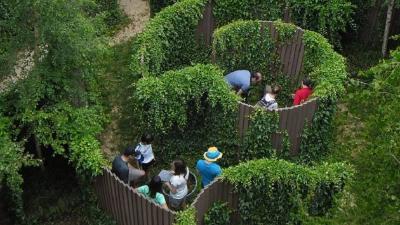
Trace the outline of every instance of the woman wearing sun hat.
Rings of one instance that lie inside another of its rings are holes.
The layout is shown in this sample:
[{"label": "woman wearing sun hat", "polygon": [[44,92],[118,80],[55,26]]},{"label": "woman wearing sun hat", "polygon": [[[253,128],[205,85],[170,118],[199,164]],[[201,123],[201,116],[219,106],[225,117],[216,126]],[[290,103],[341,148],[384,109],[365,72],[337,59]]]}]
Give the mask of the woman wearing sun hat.
[{"label": "woman wearing sun hat", "polygon": [[206,160],[198,160],[197,165],[196,163],[196,168],[200,174],[202,178],[202,188],[204,187],[213,181],[215,177],[219,176],[221,174],[222,170],[220,166],[215,162],[222,157],[222,153],[218,151],[219,150],[215,147],[210,147],[207,152],[204,153],[204,159]]}]

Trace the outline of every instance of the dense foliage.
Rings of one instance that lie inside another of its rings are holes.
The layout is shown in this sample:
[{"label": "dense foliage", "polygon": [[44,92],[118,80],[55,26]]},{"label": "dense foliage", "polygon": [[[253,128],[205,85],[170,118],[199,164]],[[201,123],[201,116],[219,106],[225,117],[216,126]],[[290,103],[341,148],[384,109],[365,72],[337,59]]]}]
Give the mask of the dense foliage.
[{"label": "dense foliage", "polygon": [[11,128],[11,124],[9,119],[0,116],[0,184],[5,184],[10,191],[9,196],[12,204],[12,209],[16,217],[20,222],[24,220],[23,206],[22,195],[22,187],[23,179],[20,171],[23,167],[28,166],[33,166],[38,165],[39,161],[32,158],[32,155],[25,154],[21,144],[14,142],[11,138],[9,134]]},{"label": "dense foliage", "polygon": [[219,0],[215,2],[214,12],[218,25],[224,25],[234,20],[241,19],[249,19],[272,20],[280,19],[284,17],[285,9],[290,13],[291,19],[295,24],[304,28],[318,32],[322,34],[326,37],[333,43],[338,43],[339,32],[346,30],[347,26],[352,20],[351,16],[352,16],[354,7],[349,0],[331,0],[327,1],[323,0],[287,0],[283,1],[279,0],[248,0],[244,1],[240,0]]},{"label": "dense foliage", "polygon": [[207,225],[229,225],[231,221],[230,220],[230,215],[232,211],[229,207],[227,203],[219,202],[215,202],[208,210],[204,218],[204,224]]},{"label": "dense foliage", "polygon": [[[102,172],[102,168],[106,163],[100,150],[100,144],[97,138],[106,119],[100,99],[99,76],[102,72],[102,62],[108,54],[104,32],[103,16],[87,13],[96,6],[92,1],[83,0],[68,2],[64,1],[43,0],[39,1],[26,1],[12,2],[4,4],[9,13],[10,17],[2,17],[1,25],[10,28],[9,34],[13,37],[6,40],[10,43],[16,44],[30,40],[30,44],[20,45],[26,48],[30,47],[34,53],[32,69],[26,78],[11,86],[0,96],[1,110],[1,117],[8,119],[14,128],[6,130],[11,141],[28,140],[30,145],[35,146],[36,153],[40,156],[40,152],[47,151],[62,155],[68,159],[81,177],[89,177],[97,175]],[[25,160],[21,150],[11,143],[9,148],[14,148],[16,160],[21,161]],[[22,181],[17,171],[8,179],[16,181],[13,185],[17,187]],[[4,52],[6,58],[18,49],[12,49]],[[14,202],[18,207],[22,204],[21,197]],[[4,50],[8,43],[1,42],[0,48]],[[21,189],[16,189],[14,194],[19,197]],[[13,12],[20,17],[12,17]],[[16,169],[22,165],[15,163]],[[2,161],[0,166],[7,166]],[[23,214],[17,214],[21,219]]]},{"label": "dense foliage", "polygon": [[159,12],[160,11],[164,8],[177,2],[179,0],[150,0],[150,7],[151,15],[155,15],[154,14]]},{"label": "dense foliage", "polygon": [[344,83],[347,75],[345,63],[345,59],[340,55],[332,50],[332,46],[320,34],[310,31],[306,31],[303,38],[305,45],[304,71],[315,83],[314,96],[319,97],[318,105],[318,109],[313,118],[311,125],[303,134],[300,150],[301,150],[301,162],[310,163],[319,159],[328,153],[329,145],[332,140],[333,117],[336,110],[336,104],[339,98],[344,92]]},{"label": "dense foliage", "polygon": [[204,6],[207,0],[185,0],[177,3],[164,9],[153,18],[146,27],[144,31],[136,38],[133,45],[134,51],[132,58],[131,70],[143,76],[150,75],[158,75],[168,70],[180,68],[186,65],[190,65],[193,60],[198,57],[201,46],[196,43],[195,32],[198,22],[202,16]]},{"label": "dense foliage", "polygon": [[196,225],[196,217],[195,212],[196,214],[195,208],[191,207],[188,208],[182,211],[178,212],[174,225]]},{"label": "dense foliage", "polygon": [[167,72],[159,78],[151,77],[142,78],[136,85],[135,102],[135,113],[138,117],[137,119],[142,130],[147,130],[158,136],[163,157],[176,157],[182,154],[193,154],[193,151],[200,151],[199,156],[210,145],[215,145],[222,149],[229,159],[229,151],[234,152],[235,141],[236,137],[235,126],[235,114],[237,106],[237,97],[231,92],[223,79],[222,71],[216,67],[211,65],[198,65],[180,70]]},{"label": "dense foliage", "polygon": [[225,169],[223,173],[223,178],[234,184],[239,194],[239,210],[241,217],[242,223],[246,224],[297,224],[310,215],[324,215],[328,209],[332,207],[336,195],[343,190],[344,185],[353,174],[353,170],[348,166],[342,163],[330,164],[323,164],[319,166],[311,168],[302,166],[282,160],[278,160],[261,159],[245,162],[233,167]]}]

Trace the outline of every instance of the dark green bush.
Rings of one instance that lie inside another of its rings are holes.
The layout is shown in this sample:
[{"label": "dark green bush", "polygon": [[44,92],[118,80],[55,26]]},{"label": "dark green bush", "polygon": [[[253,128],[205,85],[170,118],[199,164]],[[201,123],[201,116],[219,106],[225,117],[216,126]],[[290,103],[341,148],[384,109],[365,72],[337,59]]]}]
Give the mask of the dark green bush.
[{"label": "dark green bush", "polygon": [[150,7],[151,15],[154,15],[160,11],[164,8],[177,2],[179,0],[150,0]]},{"label": "dark green bush", "polygon": [[207,225],[228,225],[231,223],[230,219],[230,215],[232,211],[229,207],[227,203],[219,202],[215,202],[208,210],[204,218],[204,224]]}]

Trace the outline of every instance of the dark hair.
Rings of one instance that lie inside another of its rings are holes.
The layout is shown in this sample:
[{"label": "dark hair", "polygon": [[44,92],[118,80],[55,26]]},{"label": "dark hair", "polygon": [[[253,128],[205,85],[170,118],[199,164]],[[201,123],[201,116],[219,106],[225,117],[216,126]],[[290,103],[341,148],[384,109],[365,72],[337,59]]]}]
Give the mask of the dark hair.
[{"label": "dark hair", "polygon": [[174,175],[182,175],[180,174],[186,175],[186,165],[184,161],[180,159],[178,159],[173,161],[174,169]]},{"label": "dark hair", "polygon": [[274,85],[272,88],[271,93],[275,95],[277,95],[281,90],[282,89],[280,85]]},{"label": "dark hair", "polygon": [[123,155],[128,156],[133,155],[135,152],[135,148],[131,146],[128,147],[124,150]]},{"label": "dark hair", "polygon": [[261,79],[262,76],[260,72],[252,72],[251,74],[251,78],[253,78],[257,80],[257,81]]},{"label": "dark hair", "polygon": [[310,88],[312,88],[312,81],[308,78],[304,78],[302,82],[303,84],[304,85]]},{"label": "dark hair", "polygon": [[151,143],[153,140],[153,136],[150,134],[143,134],[141,138],[141,141],[142,143],[151,144]]},{"label": "dark hair", "polygon": [[155,177],[154,175],[148,185],[150,193],[149,194],[151,198],[155,198],[156,197],[156,193],[162,193],[162,183],[161,179],[157,174]]}]

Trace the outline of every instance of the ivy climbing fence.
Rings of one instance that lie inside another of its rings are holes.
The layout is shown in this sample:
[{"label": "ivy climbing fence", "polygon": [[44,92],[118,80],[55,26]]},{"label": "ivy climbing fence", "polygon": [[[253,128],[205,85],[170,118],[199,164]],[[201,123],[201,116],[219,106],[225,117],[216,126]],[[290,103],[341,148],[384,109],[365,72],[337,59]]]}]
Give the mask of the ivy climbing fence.
[{"label": "ivy climbing fence", "polygon": [[[124,183],[113,173],[108,169],[104,169],[103,174],[97,177],[95,181],[95,190],[99,200],[100,207],[116,220],[118,224],[125,225],[173,225],[176,216],[176,212],[162,208],[138,193],[131,187]],[[201,191],[192,204],[192,205],[196,210],[196,219],[198,225],[204,225],[204,216],[213,203],[217,201],[227,202],[230,208],[233,209],[232,220],[230,221],[239,221],[238,206],[238,194],[233,192],[233,186],[218,179],[203,189]]]},{"label": "ivy climbing fence", "polygon": [[[280,150],[282,149],[283,136],[283,132],[287,132],[289,138],[291,155],[295,155],[299,154],[299,151],[301,139],[301,135],[306,124],[311,122],[314,114],[317,108],[317,100],[318,99],[314,98],[300,105],[289,107],[280,108],[276,111],[279,115],[279,133],[273,134],[272,141],[272,145],[275,149]],[[255,110],[254,106],[250,105],[240,102],[239,106],[238,127],[239,135],[242,141],[245,137],[246,132],[251,125],[250,121],[251,113]]]}]

